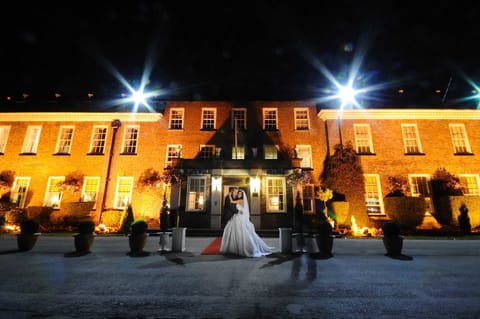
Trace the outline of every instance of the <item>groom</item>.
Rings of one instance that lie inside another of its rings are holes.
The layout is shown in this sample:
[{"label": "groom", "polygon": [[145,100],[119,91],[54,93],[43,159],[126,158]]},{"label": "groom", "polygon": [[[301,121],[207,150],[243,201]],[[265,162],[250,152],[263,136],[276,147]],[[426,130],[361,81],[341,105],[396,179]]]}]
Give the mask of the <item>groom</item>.
[{"label": "groom", "polygon": [[238,191],[238,187],[229,187],[229,192],[225,198],[224,204],[224,208],[223,212],[224,216],[222,223],[222,224],[223,229],[233,215],[238,213],[238,211],[235,204],[230,202],[230,194],[233,199],[237,198]]}]

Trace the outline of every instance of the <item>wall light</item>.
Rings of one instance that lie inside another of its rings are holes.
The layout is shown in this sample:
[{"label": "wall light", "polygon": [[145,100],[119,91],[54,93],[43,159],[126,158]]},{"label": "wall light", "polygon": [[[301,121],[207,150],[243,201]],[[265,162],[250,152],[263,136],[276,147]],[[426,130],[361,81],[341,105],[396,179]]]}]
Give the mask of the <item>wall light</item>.
[{"label": "wall light", "polygon": [[212,191],[214,191],[219,192],[221,189],[222,181],[222,177],[220,176],[214,176],[216,177],[212,177]]},{"label": "wall light", "polygon": [[252,196],[258,196],[258,194],[260,190],[260,178],[258,177],[251,177],[250,180],[250,190],[252,194]]}]

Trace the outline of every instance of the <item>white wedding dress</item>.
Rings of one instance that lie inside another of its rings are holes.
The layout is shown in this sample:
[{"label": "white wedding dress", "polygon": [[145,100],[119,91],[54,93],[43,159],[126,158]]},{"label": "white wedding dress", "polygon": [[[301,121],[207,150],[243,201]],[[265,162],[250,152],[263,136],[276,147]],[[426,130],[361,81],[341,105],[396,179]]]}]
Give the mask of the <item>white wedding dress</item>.
[{"label": "white wedding dress", "polygon": [[241,191],[243,196],[244,206],[237,204],[238,213],[233,215],[231,219],[227,223],[224,229],[220,250],[221,253],[228,254],[233,254],[248,257],[259,257],[271,254],[272,250],[256,233],[253,223],[251,223],[249,217],[250,215],[248,202],[244,191]]}]

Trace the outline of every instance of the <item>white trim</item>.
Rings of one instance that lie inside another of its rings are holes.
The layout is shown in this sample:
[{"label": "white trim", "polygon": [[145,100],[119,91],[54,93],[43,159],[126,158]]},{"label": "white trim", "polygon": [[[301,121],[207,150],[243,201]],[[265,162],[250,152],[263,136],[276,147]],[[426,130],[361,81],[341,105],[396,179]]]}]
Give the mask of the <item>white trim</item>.
[{"label": "white trim", "polygon": [[38,112],[20,112],[16,113],[1,113],[1,117],[0,122],[38,122],[42,121],[57,122],[94,122],[105,121],[109,122],[115,119],[118,119],[123,122],[155,122],[161,120],[164,116],[160,113],[109,113],[69,112],[44,112],[46,113]]},{"label": "white trim", "polygon": [[480,120],[480,112],[479,110],[433,109],[396,109],[380,110],[364,109],[362,110],[345,110],[341,111],[337,110],[321,110],[318,114],[318,118],[324,121],[329,120],[337,120],[340,114],[341,119],[350,120],[412,120],[450,120],[454,119],[459,120]]}]

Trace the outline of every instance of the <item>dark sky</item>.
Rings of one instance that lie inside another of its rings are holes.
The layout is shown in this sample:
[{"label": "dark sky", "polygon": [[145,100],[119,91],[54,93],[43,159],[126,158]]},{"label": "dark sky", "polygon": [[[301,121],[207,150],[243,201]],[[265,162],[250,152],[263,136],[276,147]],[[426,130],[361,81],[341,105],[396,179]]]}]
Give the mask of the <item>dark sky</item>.
[{"label": "dark sky", "polygon": [[[468,96],[472,89],[465,78],[480,79],[479,51],[477,47],[480,42],[480,1],[315,1],[259,1],[46,1],[18,2],[0,7],[0,96],[2,105],[8,95],[17,101],[25,91],[31,100],[48,100],[58,91],[63,98],[82,99],[91,91],[97,99],[115,97],[126,90],[113,74],[113,68],[135,87],[138,83],[147,64],[152,66],[147,89],[160,89],[165,92],[161,99],[190,100],[264,100],[309,99],[323,96],[332,85],[318,68],[320,62],[340,81],[345,80],[356,56],[364,56],[356,81],[365,86],[383,86],[364,99],[366,106],[437,106],[460,105],[458,98]],[[404,94],[397,93],[400,88],[405,90]]]}]

